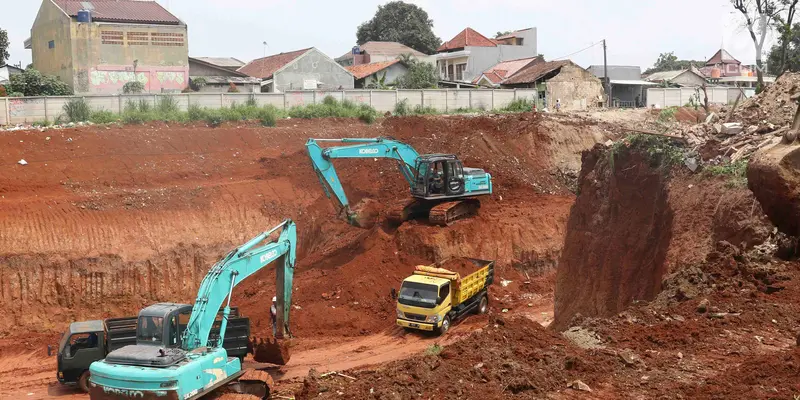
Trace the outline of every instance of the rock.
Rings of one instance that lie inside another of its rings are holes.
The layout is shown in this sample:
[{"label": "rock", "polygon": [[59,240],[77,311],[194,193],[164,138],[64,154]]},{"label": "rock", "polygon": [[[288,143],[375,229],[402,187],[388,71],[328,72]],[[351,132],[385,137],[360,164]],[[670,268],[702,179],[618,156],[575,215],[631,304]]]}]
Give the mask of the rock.
[{"label": "rock", "polygon": [[586,384],[583,382],[579,380],[575,380],[568,383],[567,387],[576,390],[591,392],[592,391],[590,387]]},{"label": "rock", "polygon": [[754,134],[759,131],[759,126],[755,125],[754,125],[747,128],[746,132],[750,135]]},{"label": "rock", "polygon": [[18,164],[23,165],[23,166],[28,164],[28,162],[26,160],[22,159],[18,161]]},{"label": "rock", "polygon": [[613,140],[608,140],[604,143],[606,147],[610,147],[613,146],[614,142]]},{"label": "rock", "polygon": [[688,169],[693,172],[696,172],[699,166],[696,159],[694,158],[688,158],[685,160],[685,164]]},{"label": "rock", "polygon": [[720,124],[714,124],[713,127],[714,133],[717,134],[721,134],[722,132],[722,125]]},{"label": "rock", "polygon": [[484,363],[480,362],[482,363],[478,363],[472,367],[477,370],[478,369],[479,369],[483,368],[484,364]]},{"label": "rock", "polygon": [[705,123],[709,124],[715,122],[716,122],[717,119],[718,121],[717,114],[713,112],[706,117]]},{"label": "rock", "polygon": [[627,349],[625,350],[624,350],[619,353],[620,359],[624,362],[626,366],[632,366],[636,364],[639,360],[639,357],[632,351]]},{"label": "rock", "polygon": [[742,132],[743,131],[743,127],[741,123],[724,123],[726,124],[722,124],[721,133],[727,135],[731,136],[736,135]]},{"label": "rock", "polygon": [[704,299],[698,304],[697,309],[696,309],[698,313],[706,313],[708,310],[710,303],[708,299]]}]

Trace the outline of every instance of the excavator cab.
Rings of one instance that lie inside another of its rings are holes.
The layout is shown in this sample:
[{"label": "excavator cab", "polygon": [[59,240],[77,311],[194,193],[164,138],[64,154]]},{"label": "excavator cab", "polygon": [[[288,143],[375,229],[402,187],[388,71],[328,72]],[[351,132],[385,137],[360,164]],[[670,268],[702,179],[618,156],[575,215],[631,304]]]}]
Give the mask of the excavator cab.
[{"label": "excavator cab", "polygon": [[448,197],[457,197],[462,196],[465,192],[465,182],[462,162],[454,155],[432,154],[430,155],[423,155],[418,158],[416,164],[416,174],[412,191],[413,197],[428,199]]}]

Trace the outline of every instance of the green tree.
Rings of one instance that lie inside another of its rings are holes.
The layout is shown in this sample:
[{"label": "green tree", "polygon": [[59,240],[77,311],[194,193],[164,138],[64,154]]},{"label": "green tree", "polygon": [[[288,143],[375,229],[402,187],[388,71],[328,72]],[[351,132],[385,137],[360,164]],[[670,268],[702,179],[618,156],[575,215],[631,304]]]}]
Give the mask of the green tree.
[{"label": "green tree", "polygon": [[779,27],[780,37],[777,43],[769,51],[767,57],[767,64],[768,72],[773,75],[779,75],[787,71],[796,72],[800,72],[800,23],[795,23],[791,30],[788,34],[784,34]]},{"label": "green tree", "polygon": [[495,38],[499,38],[500,37],[511,33],[513,31],[498,31],[495,36]]},{"label": "green tree", "polygon": [[406,74],[397,79],[395,83],[397,88],[404,89],[423,89],[436,88],[438,85],[438,74],[436,66],[432,63],[422,62],[416,60],[412,60],[407,64],[408,68]]},{"label": "green tree", "polygon": [[763,47],[768,33],[774,28],[774,24],[778,19],[782,10],[783,0],[730,0],[733,8],[741,13],[744,20],[744,26],[748,31],[754,44],[757,69],[757,83],[756,92],[759,94],[764,87],[764,66],[762,58],[763,52]]},{"label": "green tree", "polygon": [[434,54],[441,43],[441,39],[432,32],[433,22],[425,11],[418,6],[400,1],[392,1],[378,7],[376,14],[372,19],[360,25],[357,30],[357,44],[363,44],[370,41],[392,41],[400,43],[426,54]]},{"label": "green tree", "polygon": [[9,59],[10,55],[8,51],[9,43],[7,31],[0,28],[0,65],[5,64],[8,59]]},{"label": "green tree", "polygon": [[67,84],[55,76],[41,74],[38,70],[32,69],[25,69],[22,73],[11,75],[9,79],[10,83],[8,90],[12,93],[21,93],[25,96],[55,96],[72,95],[73,91]]},{"label": "green tree", "polygon": [[647,69],[643,74],[647,75],[658,72],[678,70],[687,69],[693,66],[696,67],[700,67],[704,65],[705,61],[687,60],[679,60],[677,56],[674,55],[674,52],[670,52],[666,53],[661,53],[658,58],[653,67]]}]

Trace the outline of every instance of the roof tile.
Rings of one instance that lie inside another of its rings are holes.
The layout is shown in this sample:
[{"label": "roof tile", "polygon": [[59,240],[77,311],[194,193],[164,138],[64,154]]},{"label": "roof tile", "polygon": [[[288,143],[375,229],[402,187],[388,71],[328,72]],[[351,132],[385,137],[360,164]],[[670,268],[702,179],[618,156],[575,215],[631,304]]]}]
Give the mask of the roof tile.
[{"label": "roof tile", "polygon": [[449,41],[441,45],[438,49],[439,52],[450,50],[459,49],[469,46],[478,47],[497,47],[496,43],[471,28],[468,27],[462,31]]},{"label": "roof tile", "polygon": [[88,0],[84,1],[76,0],[54,0],[55,4],[71,17],[76,17],[79,10],[91,9],[93,20],[98,21],[135,23],[145,23],[178,25],[182,23],[178,18],[155,1],[117,0]]},{"label": "roof tile", "polygon": [[272,77],[273,73],[296,59],[313,48],[307,48],[291,52],[283,53],[257,59],[251,61],[237,70],[237,71],[256,78],[268,79]]},{"label": "roof tile", "polygon": [[551,72],[561,68],[566,65],[573,63],[568,60],[559,60],[561,61],[556,61],[533,63],[524,68],[523,68],[503,82],[505,84],[518,84],[531,83],[535,82]]},{"label": "roof tile", "polygon": [[[495,84],[499,83],[506,78],[512,76],[520,70],[540,58],[538,57],[527,58],[504,61],[497,64],[483,72],[484,76]],[[476,83],[481,79],[479,77],[472,83]]]},{"label": "roof tile", "polygon": [[386,68],[399,62],[399,60],[395,60],[391,61],[371,63],[345,67],[346,69],[352,73],[357,80],[362,79],[380,71]]},{"label": "roof tile", "polygon": [[[362,52],[365,52],[371,55],[376,55],[395,57],[409,53],[416,57],[422,57],[426,56],[425,54],[407,46],[397,42],[370,41],[358,46]],[[351,51],[339,57],[338,59],[349,59],[354,57]]]}]

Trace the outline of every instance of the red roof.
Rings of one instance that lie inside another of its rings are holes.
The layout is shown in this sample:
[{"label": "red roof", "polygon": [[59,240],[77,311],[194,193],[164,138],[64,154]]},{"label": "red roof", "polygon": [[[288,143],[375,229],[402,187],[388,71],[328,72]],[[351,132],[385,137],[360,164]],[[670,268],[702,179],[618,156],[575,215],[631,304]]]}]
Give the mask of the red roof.
[{"label": "red roof", "polygon": [[455,36],[454,38],[440,46],[437,51],[441,52],[449,50],[460,49],[468,46],[479,47],[497,47],[496,43],[471,28],[468,27]]},{"label": "red roof", "polygon": [[734,58],[730,53],[723,49],[721,49],[705,64],[708,66],[720,64],[735,64],[739,65],[741,62]]},{"label": "red roof", "polygon": [[87,1],[73,0],[53,0],[55,4],[71,17],[76,17],[79,10],[87,9],[91,10],[92,20],[97,21],[135,23],[144,23],[177,25],[182,23],[179,19],[154,1],[118,0],[91,0]]},{"label": "red roof", "polygon": [[345,68],[352,73],[357,80],[362,79],[380,71],[386,68],[399,62],[399,60],[391,60],[393,61],[380,62],[350,66]]},{"label": "red roof", "polygon": [[[521,69],[532,63],[537,61],[538,57],[527,58],[504,61],[497,64],[483,72],[483,75],[494,84],[497,84],[516,73]],[[477,77],[472,83],[478,83],[481,77]],[[539,60],[543,62],[543,59]]]},{"label": "red roof", "polygon": [[312,49],[310,48],[303,49],[286,53],[282,53],[254,60],[241,67],[237,71],[252,77],[267,79],[271,78],[274,72],[298,58],[310,50]]}]

